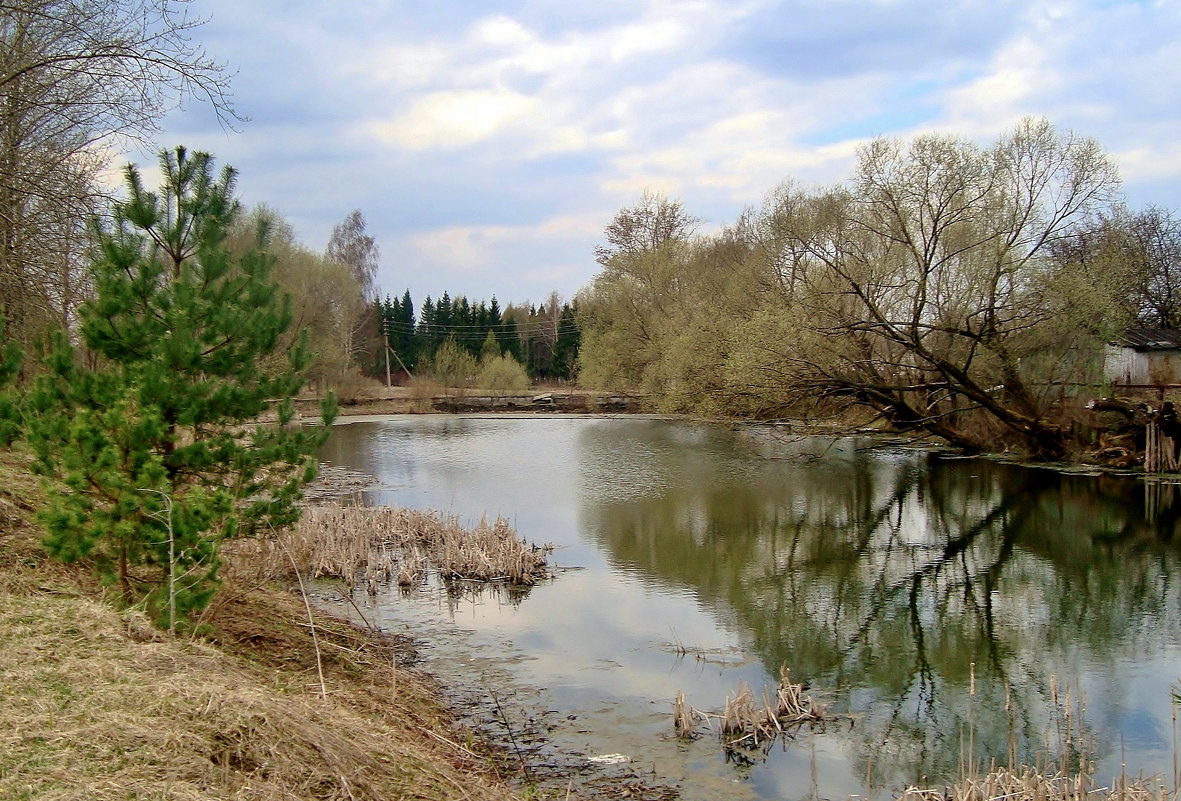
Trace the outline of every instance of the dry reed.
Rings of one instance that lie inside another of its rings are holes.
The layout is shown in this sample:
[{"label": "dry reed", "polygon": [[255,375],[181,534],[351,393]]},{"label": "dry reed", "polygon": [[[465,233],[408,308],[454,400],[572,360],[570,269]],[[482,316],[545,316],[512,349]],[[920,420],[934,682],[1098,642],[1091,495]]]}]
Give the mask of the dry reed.
[{"label": "dry reed", "polygon": [[898,797],[898,801],[1169,801],[1176,798],[1176,791],[1170,791],[1162,784],[1150,779],[1120,780],[1112,783],[1111,787],[1098,786],[1088,773],[1048,772],[1029,767],[1017,769],[995,768],[985,775],[961,778],[957,784],[947,789],[909,787]]},{"label": "dry reed", "polygon": [[[897,797],[897,801],[1177,801],[1176,776],[1171,790],[1157,777],[1131,779],[1125,775],[1118,776],[1109,786],[1100,786],[1094,776],[1093,745],[1085,727],[1085,694],[1078,683],[1062,685],[1054,674],[1049,681],[1052,717],[1045,733],[1045,749],[1035,766],[1017,765],[1017,748],[1012,729],[1012,701],[1007,687],[1005,708],[1010,717],[1008,766],[1000,767],[993,761],[985,773],[975,758],[974,706],[970,708],[966,752],[962,754],[958,780],[953,786],[945,788],[908,787]],[[975,703],[975,666],[971,665],[969,691],[971,704]]]},{"label": "dry reed", "polygon": [[685,704],[683,693],[679,692],[674,707],[674,727],[679,737],[688,738],[696,736],[695,719],[699,717],[712,725],[716,722],[718,734],[728,749],[739,746],[755,748],[775,739],[789,730],[807,723],[817,723],[826,720],[827,708],[804,695],[805,686],[791,682],[790,670],[781,665],[780,682],[772,698],[764,688],[761,698],[757,698],[749,686],[742,682],[734,693],[727,693],[725,705],[720,715],[703,715]]},{"label": "dry reed", "polygon": [[688,739],[694,739],[697,735],[695,722],[700,713],[686,705],[683,691],[678,691],[674,704],[674,727],[677,737]]},{"label": "dry reed", "polygon": [[464,528],[455,516],[446,516],[433,512],[384,507],[326,506],[306,507],[297,526],[279,533],[275,539],[244,543],[239,556],[270,566],[277,574],[284,573],[285,551],[290,552],[299,572],[316,577],[341,577],[351,588],[361,583],[373,594],[379,583],[395,578],[400,586],[419,584],[432,566],[443,580],[465,580],[531,585],[548,576],[547,555],[553,548],[532,545],[521,539],[503,517],[490,523],[485,517],[472,529]]}]

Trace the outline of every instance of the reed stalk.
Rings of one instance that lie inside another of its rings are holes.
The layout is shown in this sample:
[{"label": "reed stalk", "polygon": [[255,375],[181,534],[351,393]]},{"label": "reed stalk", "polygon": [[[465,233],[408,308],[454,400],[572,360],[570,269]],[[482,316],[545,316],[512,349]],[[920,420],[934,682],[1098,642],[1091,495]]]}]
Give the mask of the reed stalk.
[{"label": "reed stalk", "polygon": [[695,720],[698,713],[686,704],[683,691],[678,691],[674,704],[674,727],[677,737],[684,739],[695,739],[697,735],[696,731]]},{"label": "reed stalk", "polygon": [[[1095,776],[1093,757],[1094,747],[1085,724],[1086,696],[1078,682],[1072,686],[1060,683],[1057,676],[1051,674],[1049,685],[1052,708],[1051,720],[1045,732],[1045,750],[1032,765],[1016,765],[1016,746],[1013,728],[1013,711],[1010,690],[1006,687],[1005,708],[1010,720],[1009,734],[1008,765],[1002,768],[993,763],[983,774],[972,757],[975,731],[966,732],[967,753],[961,761],[959,777],[954,786],[937,788],[910,786],[896,797],[897,801],[1179,801],[1177,775],[1173,776],[1171,789],[1162,777],[1146,777],[1129,778],[1124,770],[1106,786],[1101,786]],[[974,665],[969,687],[970,703],[975,703]],[[974,729],[975,719],[970,710],[970,727]]]}]

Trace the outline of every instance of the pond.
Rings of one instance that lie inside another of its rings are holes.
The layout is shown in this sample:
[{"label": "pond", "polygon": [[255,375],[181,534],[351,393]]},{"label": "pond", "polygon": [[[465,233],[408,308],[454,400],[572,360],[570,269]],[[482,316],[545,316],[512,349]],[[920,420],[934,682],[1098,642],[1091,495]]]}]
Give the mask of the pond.
[{"label": "pond", "polygon": [[[416,416],[352,422],[336,427],[322,454],[324,461],[376,477],[363,502],[441,510],[471,523],[501,514],[529,541],[554,543],[555,577],[524,592],[453,592],[431,580],[407,594],[394,587],[352,600],[371,623],[424,638],[427,668],[468,695],[474,721],[508,728],[519,747],[563,777],[583,764],[621,762],[619,769],[677,786],[682,798],[882,797],[925,778],[937,786],[952,780],[968,755],[984,763],[1062,754],[1095,761],[1097,778],[1156,773],[1173,786],[1174,750],[1173,690],[1181,673],[1181,499],[1174,485],[1058,472],[936,454],[871,438],[801,438],[771,427],[734,427],[645,418]],[[689,742],[674,737],[673,702],[679,690],[694,709],[717,713],[740,687],[775,688],[782,664],[828,708],[830,722],[793,731],[760,749],[726,749],[709,731]]]}]

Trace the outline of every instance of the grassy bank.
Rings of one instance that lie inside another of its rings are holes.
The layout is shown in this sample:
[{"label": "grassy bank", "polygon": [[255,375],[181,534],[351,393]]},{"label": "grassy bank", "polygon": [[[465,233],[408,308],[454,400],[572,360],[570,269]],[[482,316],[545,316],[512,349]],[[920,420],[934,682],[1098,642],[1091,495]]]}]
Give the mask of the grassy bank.
[{"label": "grassy bank", "polygon": [[118,611],[99,600],[103,592],[86,573],[44,561],[32,518],[41,493],[20,454],[0,453],[0,799],[363,799],[510,799],[514,793],[497,776],[497,759],[455,732],[428,679],[409,668],[410,645],[319,615],[316,628],[323,673],[322,686],[305,606],[297,596],[259,584],[256,577],[231,576],[207,618],[213,633],[205,640],[170,639],[153,630],[141,613]]}]

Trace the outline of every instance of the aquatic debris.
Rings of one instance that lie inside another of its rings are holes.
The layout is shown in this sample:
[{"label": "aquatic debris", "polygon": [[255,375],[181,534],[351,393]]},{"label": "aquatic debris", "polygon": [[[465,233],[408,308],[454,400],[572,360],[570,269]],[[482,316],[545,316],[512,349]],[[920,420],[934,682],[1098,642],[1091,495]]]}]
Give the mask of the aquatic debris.
[{"label": "aquatic debris", "polygon": [[631,762],[631,758],[626,755],[618,753],[607,754],[588,757],[585,759],[588,763],[604,765],[611,765],[622,764]]},{"label": "aquatic debris", "polygon": [[748,684],[741,683],[736,691],[727,694],[725,705],[721,714],[703,714],[686,705],[683,693],[679,691],[674,706],[674,726],[678,737],[692,738],[697,736],[697,720],[704,720],[714,729],[727,748],[742,746],[755,748],[784,734],[790,729],[809,723],[820,723],[828,719],[826,706],[804,695],[807,685],[792,683],[789,669],[785,665],[780,668],[780,682],[773,699],[764,688],[761,699],[757,699]]},{"label": "aquatic debris", "polygon": [[325,502],[331,502],[341,498],[358,496],[364,491],[380,486],[378,479],[367,473],[336,465],[322,464],[318,467],[317,477],[313,482],[305,486],[301,492],[304,506]]},{"label": "aquatic debris", "polygon": [[547,561],[552,545],[537,546],[522,540],[505,519],[499,517],[490,522],[484,517],[471,529],[463,527],[456,516],[401,508],[323,505],[306,507],[297,526],[279,532],[274,539],[256,540],[242,555],[252,560],[275,560],[276,576],[289,551],[299,571],[314,577],[341,577],[350,588],[362,583],[373,594],[378,584],[395,578],[402,587],[418,585],[432,566],[445,581],[499,582],[528,586],[550,576]]}]

